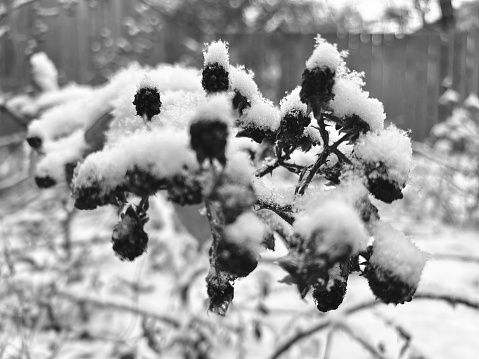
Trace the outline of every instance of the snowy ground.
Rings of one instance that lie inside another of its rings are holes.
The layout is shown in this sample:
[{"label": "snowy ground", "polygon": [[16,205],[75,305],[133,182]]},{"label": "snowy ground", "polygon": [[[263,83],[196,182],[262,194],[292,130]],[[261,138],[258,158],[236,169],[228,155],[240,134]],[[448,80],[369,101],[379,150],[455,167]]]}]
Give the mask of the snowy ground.
[{"label": "snowy ground", "polygon": [[[51,358],[197,358],[187,355],[187,349],[209,352],[211,358],[268,358],[283,343],[297,332],[328,320],[332,325],[301,341],[284,353],[283,358],[319,358],[325,350],[326,342],[330,343],[329,358],[372,358],[372,353],[346,333],[342,326],[344,322],[386,358],[476,359],[479,351],[479,311],[460,305],[452,306],[446,302],[421,299],[396,307],[379,304],[347,316],[343,312],[359,303],[370,302],[374,299],[365,280],[355,275],[350,276],[347,296],[339,311],[324,315],[317,311],[312,300],[301,301],[294,288],[278,282],[285,274],[271,262],[286,252],[278,242],[277,252],[265,253],[262,262],[252,275],[238,282],[235,287],[235,298],[226,318],[207,313],[204,279],[207,263],[206,248],[198,251],[198,243],[181,230],[180,222],[171,220],[171,209],[160,199],[153,204],[151,219],[146,228],[150,235],[149,252],[131,264],[115,257],[110,244],[111,230],[116,221],[116,214],[110,209],[82,212],[73,217],[72,228],[73,254],[70,260],[63,259],[61,220],[65,218],[65,212],[58,203],[59,189],[41,193],[28,189],[12,198],[3,198],[0,214],[3,258],[1,265],[0,304],[0,348],[1,358],[29,357],[34,359]],[[468,229],[451,228],[432,221],[415,222],[400,205],[380,207],[383,220],[390,221],[413,238],[417,245],[432,255],[425,269],[418,293],[443,293],[463,296],[479,304],[479,234]],[[411,337],[407,352],[400,354],[406,340],[397,330],[398,326]],[[189,290],[182,302],[180,288]],[[261,297],[265,286],[269,288],[269,296]],[[455,257],[477,257],[460,262]],[[13,201],[25,204],[19,207],[9,206]],[[328,336],[332,326],[337,328]],[[146,316],[157,320],[144,320]]]}]

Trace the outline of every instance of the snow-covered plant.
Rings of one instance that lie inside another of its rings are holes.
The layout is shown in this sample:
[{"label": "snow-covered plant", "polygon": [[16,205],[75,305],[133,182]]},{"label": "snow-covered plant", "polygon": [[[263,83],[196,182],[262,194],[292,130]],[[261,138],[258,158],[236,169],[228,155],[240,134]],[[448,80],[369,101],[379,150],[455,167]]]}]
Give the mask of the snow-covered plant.
[{"label": "snow-covered plant", "polygon": [[421,192],[421,196],[413,195],[408,197],[406,202],[414,206],[418,198],[423,203],[422,208],[423,214],[439,217],[447,222],[455,224],[468,224],[477,225],[479,221],[479,100],[475,94],[471,94],[462,105],[453,109],[451,116],[445,121],[434,126],[425,142],[417,151],[424,156],[418,158],[416,171],[418,180],[424,182],[424,188]]},{"label": "snow-covered plant", "polygon": [[[318,36],[313,53],[307,61],[301,83],[281,100],[279,108],[263,97],[254,80],[254,74],[243,67],[229,65],[228,43],[217,41],[207,45],[204,52],[204,67],[201,73],[190,68],[160,65],[156,68],[130,67],[113,77],[109,83],[74,101],[53,109],[31,124],[30,132],[40,139],[45,156],[38,166],[38,183],[47,187],[65,178],[71,188],[76,207],[85,211],[109,204],[117,208],[121,219],[112,231],[113,249],[122,260],[133,260],[146,251],[149,238],[143,227],[148,220],[149,197],[163,191],[171,202],[183,206],[202,204],[210,226],[212,239],[209,254],[209,271],[206,278],[210,310],[221,315],[225,314],[234,297],[235,281],[250,274],[256,267],[263,251],[275,249],[275,239],[282,238],[289,252],[277,262],[287,273],[284,283],[294,284],[303,298],[311,291],[320,312],[338,308],[345,294],[349,272],[360,272],[367,278],[374,294],[386,303],[401,303],[412,300],[425,264],[425,255],[406,238],[381,222],[370,195],[387,203],[401,198],[412,164],[411,144],[407,133],[392,125],[384,128],[385,115],[382,104],[364,91],[363,75],[347,68],[344,53]],[[290,186],[276,186],[282,170],[291,172],[296,179]]]}]

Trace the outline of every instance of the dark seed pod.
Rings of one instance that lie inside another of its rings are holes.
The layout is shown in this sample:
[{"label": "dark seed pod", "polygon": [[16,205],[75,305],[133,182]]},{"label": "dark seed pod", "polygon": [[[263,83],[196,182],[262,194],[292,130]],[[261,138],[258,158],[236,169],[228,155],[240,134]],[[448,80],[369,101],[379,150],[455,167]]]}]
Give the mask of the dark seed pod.
[{"label": "dark seed pod", "polygon": [[35,182],[39,188],[49,188],[57,184],[56,180],[49,176],[39,177],[41,176],[36,176],[35,178]]},{"label": "dark seed pod", "polygon": [[174,177],[169,181],[168,188],[168,200],[169,200],[182,206],[187,205],[200,204],[203,200],[203,196],[201,183],[193,175],[189,176],[181,176],[179,175]]},{"label": "dark seed pod", "polygon": [[305,128],[309,125],[311,121],[310,117],[305,115],[302,111],[294,110],[289,112],[281,119],[279,132],[278,133],[277,139],[286,146],[294,146],[298,145],[299,141],[302,138]]},{"label": "dark seed pod", "polygon": [[330,277],[326,285],[322,284],[315,285],[312,295],[315,301],[318,310],[322,312],[326,312],[337,309],[343,301],[347,288],[347,281],[349,274],[349,261],[346,263],[338,264],[340,272],[330,276]]},{"label": "dark seed pod", "polygon": [[342,126],[337,126],[337,128],[341,134],[349,134],[348,142],[353,145],[358,139],[360,134],[364,134],[370,130],[369,124],[364,121],[358,116],[354,114],[355,115],[348,116],[342,120]]},{"label": "dark seed pod", "polygon": [[228,276],[223,274],[217,274],[213,275],[208,275],[206,279],[207,283],[207,294],[210,299],[209,306],[208,310],[223,317],[226,313],[234,297],[234,287],[230,283]]},{"label": "dark seed pod", "polygon": [[402,304],[405,302],[410,302],[417,289],[417,286],[412,286],[408,283],[405,282],[392,272],[378,266],[367,263],[364,274],[374,295],[385,303]]},{"label": "dark seed pod", "polygon": [[138,116],[142,117],[146,116],[147,120],[151,121],[152,117],[159,114],[161,111],[161,107],[162,103],[160,98],[160,94],[157,88],[147,87],[142,87],[136,92],[133,103],[135,105],[136,111]]},{"label": "dark seed pod", "polygon": [[239,277],[245,277],[248,275],[257,267],[258,261],[256,254],[246,246],[227,240],[223,238],[219,241],[216,253],[216,265],[218,269],[232,274]]},{"label": "dark seed pod", "polygon": [[167,182],[165,179],[159,179],[150,173],[139,168],[135,167],[134,169],[128,170],[125,177],[126,181],[126,186],[128,191],[140,197],[147,197],[153,195],[159,191],[166,188]]},{"label": "dark seed pod", "polygon": [[402,190],[403,186],[402,187],[396,182],[392,180],[388,179],[388,170],[386,166],[383,162],[379,162],[375,163],[367,164],[365,168],[365,172],[367,179],[367,186],[371,194],[378,199],[382,201],[387,203],[391,203],[395,200],[403,198]]},{"label": "dark seed pod", "polygon": [[217,119],[201,119],[193,122],[190,126],[191,147],[196,153],[198,161],[201,165],[206,159],[217,159],[222,165],[226,165],[226,158],[225,151],[228,134],[228,127],[226,123]]},{"label": "dark seed pod", "polygon": [[216,189],[211,198],[219,201],[221,206],[225,221],[225,224],[231,224],[244,212],[252,207],[256,203],[257,199],[252,185],[246,186],[242,183],[229,182],[228,180],[224,180]]},{"label": "dark seed pod", "polygon": [[30,136],[32,137],[27,137],[27,143],[34,149],[38,151],[41,150],[43,142],[41,138],[36,136]]},{"label": "dark seed pod", "polygon": [[313,70],[305,69],[302,75],[302,81],[300,94],[300,98],[303,103],[311,105],[315,103],[323,105],[333,99],[334,95],[332,90],[335,82],[334,78],[335,74],[332,70],[326,67],[325,69],[315,68]]},{"label": "dark seed pod", "polygon": [[213,93],[227,91],[229,87],[229,75],[225,68],[221,65],[216,62],[215,63],[211,63],[205,66],[202,73],[202,86],[207,93]]},{"label": "dark seed pod", "polygon": [[114,227],[112,237],[113,249],[120,259],[132,261],[146,251],[148,240],[148,236],[143,227],[147,220],[146,214],[142,208],[138,207],[136,212],[131,205],[127,208],[126,212],[121,215],[121,221]]},{"label": "dark seed pod", "polygon": [[103,193],[98,184],[94,183],[87,187],[74,188],[73,193],[73,197],[75,200],[74,206],[78,209],[83,210],[92,210],[98,207],[103,206],[110,204],[112,205],[119,206],[123,203],[126,203],[125,192],[126,188],[119,187],[115,190],[108,193]]},{"label": "dark seed pod", "polygon": [[345,281],[338,280],[334,280],[331,285],[323,286],[315,286],[312,295],[315,301],[318,310],[322,312],[327,312],[332,310],[336,310],[342,303],[346,293],[347,285]]}]

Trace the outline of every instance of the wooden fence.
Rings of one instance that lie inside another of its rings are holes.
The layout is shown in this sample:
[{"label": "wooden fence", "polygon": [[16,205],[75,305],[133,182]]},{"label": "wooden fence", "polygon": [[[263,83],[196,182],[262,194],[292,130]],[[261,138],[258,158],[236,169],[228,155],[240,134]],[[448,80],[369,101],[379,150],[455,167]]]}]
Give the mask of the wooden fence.
[{"label": "wooden fence", "polygon": [[[114,68],[134,59],[141,63],[153,65],[159,62],[181,62],[198,67],[202,66],[202,43],[216,38],[221,38],[230,42],[231,62],[245,65],[257,74],[257,82],[266,96],[278,101],[286,91],[290,91],[299,84],[305,61],[312,52],[315,34],[262,33],[258,34],[231,34],[197,38],[199,32],[172,21],[158,12],[143,6],[140,0],[126,0],[80,1],[71,9],[55,8],[56,0],[38,0],[22,6],[0,19],[0,86],[3,91],[17,89],[29,83],[28,55],[33,51],[45,51],[61,71],[63,81],[76,81],[82,83],[98,83]],[[412,130],[412,137],[416,140],[424,139],[433,125],[447,117],[449,108],[438,103],[438,99],[445,90],[444,79],[459,93],[462,101],[472,92],[479,93],[479,30],[465,33],[456,33],[446,38],[437,33],[421,32],[400,37],[389,34],[322,34],[327,40],[338,44],[339,49],[349,51],[347,62],[351,69],[365,72],[366,90],[384,103],[388,119],[403,128]],[[0,133],[13,132],[3,119],[0,123]]]}]

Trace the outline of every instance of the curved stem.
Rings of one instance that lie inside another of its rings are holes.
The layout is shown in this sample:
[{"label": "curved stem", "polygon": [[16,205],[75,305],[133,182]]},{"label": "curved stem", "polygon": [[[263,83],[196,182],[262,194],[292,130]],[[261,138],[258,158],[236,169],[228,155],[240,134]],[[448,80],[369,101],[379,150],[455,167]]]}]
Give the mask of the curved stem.
[{"label": "curved stem", "polygon": [[[479,300],[477,300],[449,293],[440,293],[423,291],[418,293],[414,296],[413,300],[437,300],[442,301],[454,306],[460,304],[479,311]],[[307,337],[328,327],[335,322],[332,318],[326,318],[318,323],[292,336],[280,345],[273,353],[270,357],[270,359],[277,359],[297,342]],[[378,300],[371,300],[352,305],[342,311],[342,314],[349,315],[363,310],[372,308],[380,304],[385,304]]]}]

